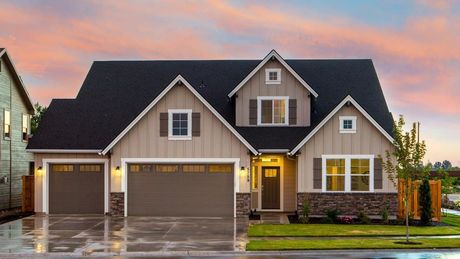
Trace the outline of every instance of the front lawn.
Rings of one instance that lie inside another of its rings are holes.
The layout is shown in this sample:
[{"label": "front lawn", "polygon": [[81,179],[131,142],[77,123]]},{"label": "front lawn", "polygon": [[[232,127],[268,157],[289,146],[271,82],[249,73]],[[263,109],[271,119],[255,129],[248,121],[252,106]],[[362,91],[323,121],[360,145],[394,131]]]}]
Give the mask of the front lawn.
[{"label": "front lawn", "polygon": [[[405,236],[405,226],[393,225],[359,225],[325,224],[300,224],[278,225],[268,225],[260,224],[251,226],[248,231],[248,236],[251,237],[342,237],[346,236],[359,237],[384,236]],[[411,235],[419,236],[438,235],[458,235],[460,234],[460,216],[457,222],[459,225],[451,226],[439,226],[421,227],[411,226],[409,229]]]},{"label": "front lawn", "polygon": [[447,224],[458,227],[460,227],[460,216],[455,215],[451,214],[448,214],[448,216],[444,217],[441,218],[441,222]]},{"label": "front lawn", "polygon": [[324,240],[320,239],[304,240],[252,240],[247,244],[246,248],[248,251],[277,250],[313,250],[336,249],[413,249],[420,248],[418,249],[445,248],[460,248],[460,239],[412,239],[411,241],[421,243],[408,245],[395,243],[396,242],[402,242],[405,240],[383,239],[351,239],[332,239]]}]

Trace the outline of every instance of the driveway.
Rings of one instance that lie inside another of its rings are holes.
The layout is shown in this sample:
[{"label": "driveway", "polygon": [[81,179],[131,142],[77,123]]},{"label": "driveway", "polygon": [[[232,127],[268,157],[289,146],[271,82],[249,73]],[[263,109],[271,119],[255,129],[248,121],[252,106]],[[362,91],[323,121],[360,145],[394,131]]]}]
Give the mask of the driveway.
[{"label": "driveway", "polygon": [[127,218],[104,216],[33,216],[0,225],[0,254],[12,253],[17,254],[52,253],[84,255],[99,254],[116,254],[134,252],[138,253],[156,251],[162,252],[177,251],[226,251],[231,252],[244,251],[247,240],[246,234],[248,223],[247,219],[221,218],[198,218],[132,217]]}]

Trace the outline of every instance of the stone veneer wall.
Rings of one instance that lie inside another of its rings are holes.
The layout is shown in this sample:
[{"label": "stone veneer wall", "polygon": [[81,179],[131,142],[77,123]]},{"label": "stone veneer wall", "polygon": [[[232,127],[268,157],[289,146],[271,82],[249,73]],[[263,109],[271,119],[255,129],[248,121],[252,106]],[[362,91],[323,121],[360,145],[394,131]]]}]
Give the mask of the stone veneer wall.
[{"label": "stone veneer wall", "polygon": [[124,216],[124,193],[122,192],[113,192],[111,193],[110,194],[110,212],[112,216]]},{"label": "stone veneer wall", "polygon": [[251,206],[251,193],[236,193],[236,216],[239,217],[245,216],[249,214]]},{"label": "stone veneer wall", "polygon": [[318,215],[322,216],[325,215],[327,210],[333,210],[335,209],[339,211],[341,215],[356,216],[361,211],[370,216],[380,216],[383,208],[388,206],[390,216],[396,216],[398,209],[398,193],[297,193],[297,208],[299,213],[301,213],[303,202],[306,198],[309,202],[310,208],[310,215]]}]

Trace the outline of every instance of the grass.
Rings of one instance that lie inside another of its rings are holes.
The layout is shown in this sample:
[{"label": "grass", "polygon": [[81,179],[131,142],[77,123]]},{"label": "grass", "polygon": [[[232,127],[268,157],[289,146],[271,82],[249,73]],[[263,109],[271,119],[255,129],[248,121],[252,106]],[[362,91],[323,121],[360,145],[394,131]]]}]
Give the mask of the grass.
[{"label": "grass", "polygon": [[440,222],[448,224],[452,226],[460,227],[460,216],[454,215],[449,213],[447,217],[442,217]]},{"label": "grass", "polygon": [[[343,237],[347,236],[352,237],[394,236],[405,236],[405,226],[393,225],[348,225],[326,224],[300,224],[278,225],[270,225],[260,224],[251,226],[248,231],[248,236],[251,237]],[[447,226],[417,227],[413,226],[409,227],[410,235],[418,236],[441,235],[460,235],[460,218],[453,220],[449,220],[459,225]]]},{"label": "grass", "polygon": [[287,250],[314,250],[337,249],[413,249],[417,248],[420,249],[443,248],[460,248],[460,239],[422,239],[410,240],[420,244],[414,244],[408,245],[395,243],[405,240],[385,239],[335,239],[329,240],[313,239],[311,240],[251,240],[247,245],[246,250],[251,251]]}]

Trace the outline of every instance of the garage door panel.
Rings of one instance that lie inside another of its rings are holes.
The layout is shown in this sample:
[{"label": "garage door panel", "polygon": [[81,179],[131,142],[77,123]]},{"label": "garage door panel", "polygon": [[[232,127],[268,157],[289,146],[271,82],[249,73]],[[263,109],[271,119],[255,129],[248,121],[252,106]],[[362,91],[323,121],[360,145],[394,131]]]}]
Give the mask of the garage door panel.
[{"label": "garage door panel", "polygon": [[180,170],[174,173],[164,173],[152,172],[148,173],[128,172],[128,215],[135,215],[174,216],[233,216],[233,173],[199,173],[195,172],[185,173]]}]

